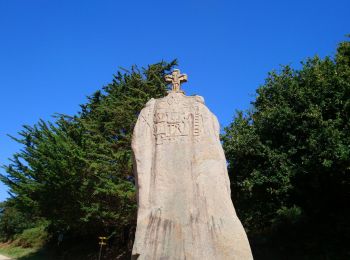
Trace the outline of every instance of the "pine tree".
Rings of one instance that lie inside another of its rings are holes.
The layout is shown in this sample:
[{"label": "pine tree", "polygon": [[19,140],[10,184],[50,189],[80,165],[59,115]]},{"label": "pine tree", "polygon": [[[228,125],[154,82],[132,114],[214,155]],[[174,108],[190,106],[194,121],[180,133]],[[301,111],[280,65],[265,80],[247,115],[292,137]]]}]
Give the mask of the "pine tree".
[{"label": "pine tree", "polygon": [[23,149],[14,155],[10,164],[5,166],[7,175],[1,175],[1,180],[9,187],[16,204],[26,211],[35,211],[36,214],[49,220],[51,233],[60,232],[74,236],[95,236],[103,234],[119,234],[128,233],[135,223],[136,211],[135,190],[133,182],[131,140],[133,128],[140,111],[148,100],[166,95],[167,88],[164,81],[164,76],[177,62],[173,61],[169,63],[163,62],[154,64],[140,70],[134,65],[130,71],[124,70],[118,71],[112,82],[89,97],[87,103],[81,106],[81,112],[73,116],[57,114],[53,123],[41,121],[33,126],[25,126],[19,134],[20,138],[12,138],[23,145]]}]

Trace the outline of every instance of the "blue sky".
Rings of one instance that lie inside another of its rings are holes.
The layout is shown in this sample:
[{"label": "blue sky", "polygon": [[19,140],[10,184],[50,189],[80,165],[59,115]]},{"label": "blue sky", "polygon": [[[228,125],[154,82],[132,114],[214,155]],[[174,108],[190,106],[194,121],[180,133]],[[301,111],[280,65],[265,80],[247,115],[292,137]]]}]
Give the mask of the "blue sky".
[{"label": "blue sky", "polygon": [[[0,0],[0,86],[2,99],[0,103],[0,165],[7,164],[12,154],[21,148],[5,134],[15,135],[21,129],[23,124],[32,125],[40,119],[49,120],[55,112],[73,114],[79,110],[79,104],[86,102],[86,96],[110,82],[118,67],[129,68],[133,63],[142,66],[163,60],[169,61],[175,58],[179,59],[179,68],[188,75],[189,81],[183,86],[187,94],[199,94],[205,97],[207,105],[217,115],[222,126],[228,125],[236,109],[247,109],[255,94],[255,89],[264,82],[268,72],[286,63],[299,68],[299,62],[309,56],[320,55],[334,55],[337,43],[346,39],[345,35],[350,33],[350,1],[344,0],[322,1],[323,0],[263,1],[180,0],[176,1],[101,1],[35,0]],[[0,183],[0,202],[7,197],[7,188]]]}]

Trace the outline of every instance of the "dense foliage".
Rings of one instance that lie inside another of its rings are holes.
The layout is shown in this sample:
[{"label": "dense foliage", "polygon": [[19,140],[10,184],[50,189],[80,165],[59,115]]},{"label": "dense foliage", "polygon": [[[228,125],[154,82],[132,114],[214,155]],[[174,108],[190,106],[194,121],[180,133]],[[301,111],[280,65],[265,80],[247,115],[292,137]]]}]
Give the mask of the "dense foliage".
[{"label": "dense foliage", "polygon": [[226,127],[223,142],[229,165],[234,201],[240,215],[251,234],[266,234],[266,230],[279,231],[278,240],[288,247],[299,247],[299,251],[309,252],[314,251],[328,256],[337,251],[350,255],[345,241],[350,241],[350,198],[349,194],[350,186],[350,42],[343,42],[339,46],[334,59],[327,57],[323,59],[316,57],[307,59],[298,71],[286,65],[278,72],[271,72],[264,85],[257,89],[257,95],[250,111],[245,112],[239,111],[230,125]]},{"label": "dense foliage", "polygon": [[135,66],[129,71],[118,71],[111,83],[89,97],[87,104],[81,105],[81,112],[75,116],[57,115],[54,123],[41,121],[34,126],[25,126],[19,134],[20,138],[12,138],[23,145],[23,149],[14,155],[11,164],[6,166],[7,175],[3,175],[1,179],[10,189],[15,204],[24,211],[31,212],[50,221],[50,233],[55,234],[65,234],[65,236],[85,237],[89,236],[95,238],[99,235],[114,236],[128,236],[132,229],[135,222],[135,211],[136,207],[134,189],[132,168],[131,139],[132,131],[139,112],[150,98],[155,98],[165,96],[167,88],[164,81],[164,76],[177,63],[174,61],[170,63],[161,62],[140,70]]},{"label": "dense foliage", "polygon": [[19,209],[14,200],[9,198],[8,200],[0,203],[0,242],[5,242],[9,240],[13,240],[16,236],[18,234],[22,233],[26,229],[31,228],[35,226],[41,222],[41,219],[27,211]]}]

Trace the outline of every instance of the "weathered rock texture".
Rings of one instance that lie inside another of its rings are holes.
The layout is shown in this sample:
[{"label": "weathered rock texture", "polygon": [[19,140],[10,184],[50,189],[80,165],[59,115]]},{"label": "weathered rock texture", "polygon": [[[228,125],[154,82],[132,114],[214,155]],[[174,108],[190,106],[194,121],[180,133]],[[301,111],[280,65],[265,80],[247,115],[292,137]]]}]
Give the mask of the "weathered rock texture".
[{"label": "weathered rock texture", "polygon": [[253,259],[247,237],[241,223],[237,217],[230,196],[230,186],[226,166],[226,159],[219,138],[219,125],[217,119],[204,104],[203,98],[199,96],[186,96],[180,92],[170,92],[166,97],[155,100],[150,100],[140,114],[134,130],[132,145],[135,159],[138,196],[138,214],[136,235],[133,250],[133,259],[164,259],[174,260],[191,259],[206,260],[237,259],[242,260]]}]

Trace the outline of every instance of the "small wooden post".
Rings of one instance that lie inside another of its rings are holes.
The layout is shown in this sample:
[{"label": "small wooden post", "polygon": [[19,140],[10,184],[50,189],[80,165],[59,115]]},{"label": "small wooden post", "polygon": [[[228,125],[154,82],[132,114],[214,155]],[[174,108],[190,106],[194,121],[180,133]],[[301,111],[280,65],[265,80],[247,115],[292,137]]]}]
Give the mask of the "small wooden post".
[{"label": "small wooden post", "polygon": [[102,259],[101,258],[102,252],[102,247],[106,245],[106,243],[107,237],[99,237],[100,241],[99,242],[100,248],[99,252],[99,256],[98,260]]}]

